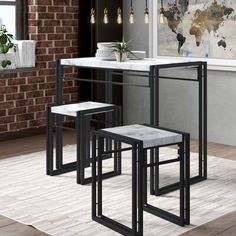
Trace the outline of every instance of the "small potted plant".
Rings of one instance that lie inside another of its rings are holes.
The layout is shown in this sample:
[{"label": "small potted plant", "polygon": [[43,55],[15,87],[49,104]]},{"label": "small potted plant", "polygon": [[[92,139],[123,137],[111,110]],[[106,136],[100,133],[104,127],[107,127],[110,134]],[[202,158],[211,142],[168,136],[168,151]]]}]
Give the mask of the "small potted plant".
[{"label": "small potted plant", "polygon": [[132,53],[130,49],[130,44],[131,40],[127,42],[123,41],[125,40],[123,38],[122,42],[118,42],[118,41],[112,44],[111,45],[112,48],[114,48],[113,52],[115,53],[116,59],[118,62],[122,62],[126,61],[128,54],[129,53],[133,54]]},{"label": "small potted plant", "polygon": [[7,54],[12,47],[15,51],[15,47],[14,44],[10,41],[13,39],[13,35],[8,33],[7,28],[6,30],[5,25],[1,25],[0,28],[0,69],[5,69],[12,64],[11,60],[7,56]]}]

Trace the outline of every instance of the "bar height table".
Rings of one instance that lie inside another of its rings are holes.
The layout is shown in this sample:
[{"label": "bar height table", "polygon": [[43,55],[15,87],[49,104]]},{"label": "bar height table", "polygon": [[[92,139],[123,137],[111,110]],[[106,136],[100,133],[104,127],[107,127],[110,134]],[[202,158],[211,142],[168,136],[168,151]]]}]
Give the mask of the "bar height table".
[{"label": "bar height table", "polygon": [[[161,59],[149,58],[142,60],[130,60],[125,62],[107,61],[99,60],[93,57],[84,58],[62,59],[57,61],[56,80],[56,105],[63,104],[63,80],[69,80],[73,79],[93,83],[105,83],[105,103],[112,103],[112,84],[124,86],[137,86],[150,88],[150,124],[153,125],[159,126],[159,85],[160,79],[169,79],[198,83],[198,91],[199,99],[198,103],[199,107],[198,143],[199,141],[198,175],[191,177],[191,184],[199,182],[207,178],[207,62],[191,60],[187,58],[173,59]],[[92,69],[101,70],[105,70],[105,79],[68,78],[64,77],[63,71],[64,67],[72,67]],[[173,190],[178,189],[179,183],[172,184],[166,187],[159,188],[159,180],[153,176],[159,176],[159,166],[151,168],[150,172],[151,174],[151,194],[159,195]],[[184,69],[186,68],[192,68],[197,70],[197,78],[189,78],[166,76],[159,75],[162,70],[179,69]],[[125,74],[134,76],[147,78],[147,84],[144,85],[140,83],[134,83],[118,82],[113,80],[113,74]],[[158,160],[158,150],[156,150],[151,153],[151,162],[155,164]],[[57,140],[58,146],[57,148],[61,148],[61,140]],[[58,166],[62,164],[59,160]],[[56,122],[63,122],[59,120]]]}]

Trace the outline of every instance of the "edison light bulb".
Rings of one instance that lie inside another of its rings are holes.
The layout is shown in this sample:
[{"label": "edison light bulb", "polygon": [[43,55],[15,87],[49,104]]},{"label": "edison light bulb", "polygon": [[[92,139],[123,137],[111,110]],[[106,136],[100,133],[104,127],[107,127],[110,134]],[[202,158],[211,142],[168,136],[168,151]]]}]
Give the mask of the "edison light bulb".
[{"label": "edison light bulb", "polygon": [[103,22],[104,24],[108,24],[109,23],[108,14],[108,10],[106,7],[104,10],[104,15]]},{"label": "edison light bulb", "polygon": [[134,12],[132,6],[130,9],[129,16],[129,20],[130,24],[133,24],[134,22]]},{"label": "edison light bulb", "polygon": [[95,9],[93,8],[92,7],[91,12],[90,23],[93,24],[95,24],[96,20],[95,19]]},{"label": "edison light bulb", "polygon": [[149,12],[147,7],[146,6],[144,13],[144,23],[147,24],[149,23]]},{"label": "edison light bulb", "polygon": [[160,11],[160,23],[163,24],[165,23],[164,14],[164,8],[161,8]]},{"label": "edison light bulb", "polygon": [[118,24],[122,24],[122,18],[121,11],[122,13],[120,6],[117,10],[117,22]]}]

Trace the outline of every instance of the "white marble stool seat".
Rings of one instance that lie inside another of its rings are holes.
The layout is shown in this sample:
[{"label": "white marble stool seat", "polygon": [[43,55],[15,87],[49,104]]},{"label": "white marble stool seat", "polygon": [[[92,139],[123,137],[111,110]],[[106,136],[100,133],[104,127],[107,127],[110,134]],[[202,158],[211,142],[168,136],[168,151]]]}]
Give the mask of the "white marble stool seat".
[{"label": "white marble stool seat", "polygon": [[76,117],[77,116],[77,112],[86,111],[97,109],[98,109],[98,111],[103,108],[114,107],[114,105],[112,104],[103,103],[97,102],[90,101],[86,102],[83,102],[70,104],[54,106],[51,108],[51,112],[55,114],[59,114],[64,115]]},{"label": "white marble stool seat", "polygon": [[129,125],[117,127],[102,129],[105,131],[124,136],[138,140],[143,141],[143,148],[148,148],[152,147],[157,146],[169,145],[177,143],[182,142],[182,134],[172,132],[147,126],[138,124],[133,124],[135,125]]}]

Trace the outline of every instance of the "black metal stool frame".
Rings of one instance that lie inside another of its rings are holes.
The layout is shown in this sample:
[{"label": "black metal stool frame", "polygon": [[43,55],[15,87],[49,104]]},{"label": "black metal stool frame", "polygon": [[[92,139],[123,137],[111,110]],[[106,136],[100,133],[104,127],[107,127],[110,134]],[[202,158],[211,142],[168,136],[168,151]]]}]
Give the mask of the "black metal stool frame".
[{"label": "black metal stool frame", "polygon": [[[46,174],[52,176],[61,174],[77,170],[77,184],[86,184],[91,183],[93,177],[85,177],[85,168],[90,166],[91,161],[90,154],[90,123],[92,115],[104,113],[112,113],[113,115],[114,126],[120,125],[121,117],[121,110],[119,106],[112,106],[93,109],[82,111],[77,112],[75,119],[75,128],[71,128],[63,126],[56,125],[56,119],[63,119],[64,116],[69,117],[68,115],[64,115],[53,113],[51,111],[51,107],[48,107],[47,114],[47,135]],[[77,148],[77,160],[74,162],[63,164],[62,129],[66,129],[71,130],[76,132]],[[121,158],[119,154],[114,157],[114,170],[108,173],[104,173],[103,178],[108,178],[122,174],[121,173]],[[53,164],[54,157],[53,153],[54,141],[54,129],[55,127],[56,147],[56,169],[54,169]],[[119,148],[119,144],[115,143],[115,149]]]},{"label": "black metal stool frame", "polygon": [[[135,139],[101,130],[93,132],[93,142],[92,147],[93,151],[92,170],[92,219],[124,235],[131,236],[135,235],[139,236],[143,236],[143,211],[146,211],[157,216],[176,224],[183,226],[190,223],[190,183],[189,172],[190,168],[189,159],[189,134],[181,132],[171,131],[182,134],[182,142],[176,144],[179,148],[180,176],[180,215],[178,216],[161,209],[148,204],[147,199],[147,168],[156,164],[154,163],[147,164],[147,150],[151,148],[143,148],[143,142]],[[132,150],[132,229],[103,215],[102,210],[102,165],[103,155],[113,152],[119,152],[126,151],[128,150]],[[131,145],[131,148],[127,148],[106,152],[104,149],[104,139],[108,137],[113,140]],[[97,147],[96,140],[98,140],[98,155],[96,158],[96,151]],[[168,130],[160,127],[154,127],[159,129]],[[98,164],[98,174],[97,171],[96,160]],[[164,145],[158,147],[171,146],[169,145]],[[155,146],[150,149],[156,148]],[[96,185],[96,179],[98,183]]]}]

